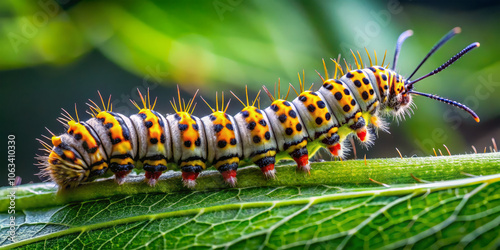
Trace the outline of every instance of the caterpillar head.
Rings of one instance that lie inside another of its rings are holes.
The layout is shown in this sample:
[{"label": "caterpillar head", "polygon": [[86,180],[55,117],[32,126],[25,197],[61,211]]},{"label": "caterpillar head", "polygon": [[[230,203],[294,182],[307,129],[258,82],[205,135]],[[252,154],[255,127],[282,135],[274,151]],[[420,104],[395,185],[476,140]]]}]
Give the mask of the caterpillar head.
[{"label": "caterpillar head", "polygon": [[[414,91],[414,84],[430,76],[437,74],[452,64],[473,49],[480,46],[479,42],[472,43],[465,48],[439,67],[427,74],[413,81],[411,79],[418,70],[429,57],[456,34],[460,33],[461,29],[459,27],[455,27],[442,38],[429,52],[420,63],[409,77],[405,79],[396,74],[397,78],[392,81],[393,84],[389,83],[391,92],[389,97],[388,106],[394,111],[397,116],[406,112],[412,104],[412,95],[417,95],[443,102],[461,109],[467,112],[479,123],[479,118],[475,112],[463,104],[435,95]],[[400,35],[397,42],[393,65],[392,66],[392,71],[394,71],[396,67],[397,61],[401,47],[404,41],[414,33],[410,30],[407,30]]]}]

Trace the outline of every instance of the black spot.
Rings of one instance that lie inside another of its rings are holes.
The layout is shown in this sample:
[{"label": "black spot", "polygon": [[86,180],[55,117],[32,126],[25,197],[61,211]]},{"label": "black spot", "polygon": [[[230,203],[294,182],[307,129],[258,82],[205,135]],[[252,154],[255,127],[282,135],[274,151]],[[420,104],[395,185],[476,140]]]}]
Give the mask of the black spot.
[{"label": "black spot", "polygon": [[251,122],[247,124],[247,129],[249,130],[253,130],[255,128],[256,124],[253,120],[252,122]]},{"label": "black spot", "polygon": [[334,95],[334,97],[337,98],[335,99],[340,101],[341,100],[343,96],[342,93],[338,92],[337,91]]},{"label": "black spot", "polygon": [[215,121],[216,119],[216,117],[212,115],[209,116],[209,117],[211,121]]},{"label": "black spot", "polygon": [[76,133],[75,135],[74,133],[74,138],[77,140],[81,140],[82,138],[82,134],[78,133]]},{"label": "black spot", "polygon": [[179,130],[182,131],[186,130],[188,127],[188,125],[184,124],[179,124],[178,127]]},{"label": "black spot", "polygon": [[339,80],[335,80],[336,83],[340,85],[342,85],[342,82]]},{"label": "black spot", "polygon": [[154,125],[153,124],[151,121],[147,121],[143,124],[147,127],[145,128],[150,128]]},{"label": "black spot", "polygon": [[359,74],[364,73],[362,71],[358,69],[358,70],[355,71],[359,73],[361,73]]},{"label": "black spot", "polygon": [[122,141],[121,138],[112,138],[112,141],[111,141],[113,145],[116,144],[120,143]]},{"label": "black spot", "polygon": [[228,123],[227,125],[226,123],[226,128],[229,130],[233,131],[233,127],[232,124]]},{"label": "black spot", "polygon": [[247,118],[249,116],[249,112],[247,111],[243,111],[242,113],[243,117]]},{"label": "black spot", "polygon": [[373,95],[374,94],[374,90],[372,89],[369,90],[370,95]]},{"label": "black spot", "polygon": [[381,75],[381,76],[384,81],[387,81],[387,76],[384,74]]},{"label": "black spot", "polygon": [[344,112],[347,112],[351,109],[349,105],[346,104],[346,106],[345,104],[343,108]]},{"label": "black spot", "polygon": [[162,133],[160,136],[160,141],[163,145],[165,143],[166,139],[165,135]]},{"label": "black spot", "polygon": [[176,120],[181,120],[181,117],[177,114],[175,114],[174,117]]},{"label": "black spot", "polygon": [[272,111],[277,112],[279,109],[277,105],[274,104],[270,106],[271,110],[274,110]]},{"label": "black spot", "polygon": [[296,126],[296,130],[300,132],[302,130],[302,126],[299,122]]},{"label": "black spot", "polygon": [[259,122],[259,124],[263,126],[263,127],[267,126],[267,124],[265,120],[263,119],[262,118]]},{"label": "black spot", "polygon": [[355,80],[354,83],[355,86],[359,88],[360,86],[361,88],[361,82],[359,80]]},{"label": "black spot", "polygon": [[147,115],[143,113],[140,113],[138,114],[140,118],[141,117],[143,120],[147,118]]},{"label": "black spot", "polygon": [[319,125],[323,122],[322,118],[321,117],[317,117],[315,120],[316,124]]},{"label": "black spot", "polygon": [[362,93],[362,98],[365,100],[367,100],[369,97],[368,93],[365,91]]},{"label": "black spot", "polygon": [[278,117],[278,118],[281,123],[283,123],[287,120],[287,116],[284,114],[283,114]]},{"label": "black spot", "polygon": [[237,140],[235,138],[231,138],[233,139],[230,139],[230,144],[232,145],[236,145],[237,144]]},{"label": "black spot", "polygon": [[311,95],[316,96],[317,96],[317,93],[313,92],[310,92]]},{"label": "black spot", "polygon": [[195,146],[199,147],[201,145],[201,141],[199,137],[198,137],[196,141],[195,142]]},{"label": "black spot", "polygon": [[224,127],[220,124],[215,124],[213,127],[215,132],[217,133],[221,131],[223,128]]},{"label": "black spot", "polygon": [[331,118],[331,114],[330,113],[326,113],[325,116],[325,118],[328,122]]},{"label": "black spot", "polygon": [[[307,97],[305,96],[301,96],[303,95],[299,96],[299,98],[298,99],[303,102],[307,101]],[[327,84],[322,85],[324,86]]]},{"label": "black spot", "polygon": [[317,102],[317,104],[318,108],[322,109],[325,108],[325,103],[324,102],[320,100],[320,101]]},{"label": "black spot", "polygon": [[283,101],[283,103],[282,101],[283,105],[288,106],[289,108],[290,104],[288,101]]},{"label": "black spot", "polygon": [[313,105],[311,104],[307,106],[308,111],[312,113],[313,112],[315,111],[316,107]]},{"label": "black spot", "polygon": [[227,144],[228,143],[224,140],[219,140],[217,144],[218,147],[220,148],[224,148]]},{"label": "black spot", "polygon": [[293,133],[293,129],[291,128],[287,128],[286,127],[285,132],[287,135],[292,135]]},{"label": "black spot", "polygon": [[388,85],[384,85],[384,89],[387,90],[388,89]]},{"label": "black spot", "polygon": [[379,67],[379,70],[384,71],[386,70],[382,67]]},{"label": "black spot", "polygon": [[368,79],[367,78],[363,78],[362,80],[365,85],[368,85],[370,83]]},{"label": "black spot", "polygon": [[328,90],[332,90],[333,89],[333,85],[326,83],[322,86]]},{"label": "black spot", "polygon": [[159,143],[158,142],[158,139],[154,138],[151,138],[150,141],[150,143],[155,144]]},{"label": "black spot", "polygon": [[349,72],[346,74],[346,75],[347,78],[351,78],[355,76]]},{"label": "black spot", "polygon": [[191,147],[191,141],[184,141],[184,146],[188,148]]},{"label": "black spot", "polygon": [[261,110],[257,109],[255,109],[255,112],[259,113],[257,114],[262,114]]},{"label": "black spot", "polygon": [[289,112],[289,116],[292,118],[296,118],[296,116],[297,116],[295,111],[294,110],[290,110]]},{"label": "black spot", "polygon": [[266,140],[269,140],[271,136],[269,131],[265,132],[265,136],[264,134]]},{"label": "black spot", "polygon": [[373,72],[375,73],[376,71],[376,69],[372,67],[368,68]]},{"label": "black spot", "polygon": [[197,124],[193,124],[192,126],[194,130],[198,131],[199,130],[199,126]]},{"label": "black spot", "polygon": [[344,94],[346,95],[350,95],[350,91],[348,89],[344,89]]},{"label": "black spot", "polygon": [[253,137],[253,142],[255,143],[259,143],[261,141],[260,137],[256,135],[256,136]]},{"label": "black spot", "polygon": [[351,101],[351,105],[354,106],[356,105],[356,102],[353,98]]},{"label": "black spot", "polygon": [[111,123],[107,123],[103,125],[108,129],[112,128],[113,126],[113,124]]}]

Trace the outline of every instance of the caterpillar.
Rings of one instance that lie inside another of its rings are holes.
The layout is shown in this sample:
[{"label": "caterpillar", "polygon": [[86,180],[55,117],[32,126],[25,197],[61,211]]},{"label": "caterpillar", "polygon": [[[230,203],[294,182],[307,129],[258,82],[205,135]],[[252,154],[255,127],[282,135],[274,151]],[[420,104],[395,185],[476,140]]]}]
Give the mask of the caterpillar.
[{"label": "caterpillar", "polygon": [[[101,176],[110,170],[119,184],[123,183],[127,175],[136,167],[145,171],[145,179],[152,187],[169,165],[176,165],[181,169],[183,184],[192,189],[200,172],[212,165],[218,170],[227,184],[234,187],[236,183],[237,167],[246,164],[256,164],[266,178],[276,177],[275,165],[280,159],[291,158],[296,162],[298,171],[310,172],[309,158],[321,147],[326,148],[335,157],[344,157],[346,153],[345,141],[348,136],[354,136],[363,144],[368,146],[372,144],[378,130],[387,131],[388,127],[385,117],[389,115],[399,119],[405,116],[414,105],[412,95],[421,96],[440,101],[466,111],[479,123],[479,118],[475,112],[463,104],[436,95],[415,91],[414,87],[416,83],[445,69],[474,48],[479,47],[479,42],[472,43],[439,67],[415,80],[410,80],[430,56],[461,30],[457,26],[440,39],[408,77],[404,77],[396,72],[397,61],[404,41],[414,33],[410,30],[403,32],[397,40],[392,66],[385,65],[385,53],[383,63],[379,66],[375,51],[375,64],[365,47],[370,66],[365,66],[359,53],[351,51],[355,64],[355,68],[344,60],[345,66],[340,66],[340,57],[331,61],[336,65],[333,78],[329,77],[326,65],[323,59],[324,75],[319,74],[322,84],[318,91],[306,90],[304,73],[299,77],[299,92],[290,83],[286,97],[280,96],[280,84],[278,80],[278,94],[274,97],[264,85],[264,90],[271,100],[270,106],[260,110],[260,91],[251,102],[246,89],[246,103],[231,91],[244,108],[233,117],[226,113],[230,100],[226,104],[222,95],[221,107],[216,93],[216,105],[214,109],[201,97],[213,113],[200,118],[193,115],[197,93],[187,102],[181,99],[178,85],[178,100],[172,99],[171,104],[175,112],[165,116],[155,111],[156,98],[152,105],[148,90],[147,96],[140,93],[142,107],[132,100],[139,112],[128,117],[112,111],[109,98],[107,105],[99,92],[102,107],[90,100],[89,107],[92,118],[80,122],[75,104],[76,120],[65,109],[60,119],[68,131],[60,136],[53,133],[51,138],[46,137],[52,145],[41,140],[45,154],[37,157],[42,169],[42,175],[48,175],[61,189],[72,188]],[[292,101],[287,100],[291,88],[298,96]]]}]

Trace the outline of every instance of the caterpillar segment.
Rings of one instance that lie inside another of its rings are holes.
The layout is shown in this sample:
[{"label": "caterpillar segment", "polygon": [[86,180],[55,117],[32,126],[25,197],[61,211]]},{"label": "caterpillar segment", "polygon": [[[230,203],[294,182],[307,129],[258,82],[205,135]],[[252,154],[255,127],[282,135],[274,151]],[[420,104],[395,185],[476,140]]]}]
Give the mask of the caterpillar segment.
[{"label": "caterpillar segment", "polygon": [[272,104],[264,110],[270,122],[279,151],[288,153],[297,164],[297,170],[306,172],[310,172],[309,156],[307,146],[307,140],[309,136],[295,106],[290,102],[286,100],[290,91],[290,87],[288,88],[288,92],[283,100],[280,96],[280,84],[278,81],[278,91],[277,98],[274,98],[264,85],[264,92],[266,92],[272,101]]},{"label": "caterpillar segment", "polygon": [[182,177],[184,185],[189,188],[194,188],[196,185],[196,180],[200,172],[206,169],[207,153],[207,144],[205,134],[205,130],[201,121],[198,117],[192,115],[195,106],[194,99],[199,91],[197,91],[192,99],[185,105],[185,102],[181,102],[179,88],[178,89],[179,106],[175,106],[175,99],[172,103],[176,114],[167,115],[166,119],[170,127],[172,142],[173,160],[180,168],[182,172]]},{"label": "caterpillar segment", "polygon": [[137,148],[137,134],[130,118],[118,113],[112,112],[112,107],[110,107],[110,100],[109,98],[107,107],[100,95],[103,106],[103,110],[90,99],[91,104],[88,104],[92,113],[93,117],[87,121],[88,125],[95,131],[102,145],[104,150],[108,156],[108,161],[109,169],[114,173],[115,179],[118,184],[122,184],[124,181],[126,176],[131,172],[134,167]]},{"label": "caterpillar segment", "polygon": [[305,90],[304,81],[299,74],[300,91],[292,102],[287,100],[290,89],[285,97],[280,96],[279,89],[276,98],[264,87],[265,91],[273,103],[268,107],[260,110],[259,93],[251,105],[246,91],[246,104],[231,92],[245,107],[233,117],[227,114],[223,102],[220,110],[217,102],[216,109],[212,109],[212,113],[201,119],[192,115],[196,95],[186,103],[180,97],[180,92],[178,87],[178,105],[175,99],[171,103],[175,112],[165,117],[153,110],[155,105],[150,105],[149,92],[146,100],[140,93],[143,109],[134,103],[140,112],[129,117],[111,111],[110,100],[106,106],[101,95],[102,109],[92,101],[89,105],[92,118],[84,122],[73,118],[66,111],[60,120],[67,128],[66,133],[49,139],[52,145],[40,140],[47,155],[37,157],[42,167],[42,175],[47,175],[63,189],[71,188],[105,174],[108,167],[114,174],[117,182],[121,183],[134,167],[142,165],[148,185],[154,185],[163,171],[167,170],[167,164],[174,163],[180,167],[184,185],[192,189],[200,172],[206,169],[207,164],[214,166],[230,186],[236,186],[236,171],[238,166],[249,161],[258,165],[266,178],[276,178],[275,162],[290,155],[296,162],[298,171],[310,172],[309,158],[319,147],[326,147],[334,156],[344,157],[346,149],[343,143],[348,136],[354,135],[366,146],[372,145],[376,128],[387,132],[387,124],[383,117],[390,115],[398,119],[404,118],[414,105],[412,95],[425,97],[454,106],[467,112],[479,123],[479,118],[475,112],[463,104],[439,96],[415,91],[415,84],[442,71],[473,49],[479,47],[479,43],[472,43],[439,67],[415,80],[410,80],[430,56],[455,35],[460,32],[460,28],[454,28],[440,40],[423,59],[410,76],[406,78],[396,73],[397,60],[403,43],[413,32],[407,30],[398,38],[392,68],[385,64],[385,57],[380,65],[375,52],[375,64],[367,50],[370,66],[366,68],[359,53],[354,54],[355,68],[346,63],[344,68],[339,65],[340,58],[331,60],[335,63],[335,73],[330,79],[324,61],[325,77],[321,76],[322,84],[318,91]]},{"label": "caterpillar segment", "polygon": [[249,103],[247,86],[245,87],[246,93],[246,104],[232,92],[231,92],[244,106],[243,110],[235,115],[234,117],[240,136],[244,159],[248,159],[259,167],[266,178],[270,179],[274,179],[276,174],[275,168],[277,148],[277,144],[275,140],[275,136],[271,127],[269,119],[265,112],[256,107],[255,104],[259,97],[260,90],[252,104]]},{"label": "caterpillar segment", "polygon": [[[325,99],[321,93],[308,90],[305,90],[304,86],[305,82],[305,78],[302,80],[299,73],[299,86],[300,93],[296,91],[297,97],[292,102],[301,118],[308,135],[310,143],[314,143],[316,141],[323,147],[327,148],[334,157],[344,157],[345,150],[341,145],[340,138],[338,134],[338,130],[340,125],[336,118],[332,114],[330,107],[326,103]],[[295,90],[291,84],[290,86]]]},{"label": "caterpillar segment", "polygon": [[217,169],[222,175],[227,184],[233,187],[237,184],[236,172],[241,158],[243,156],[240,137],[236,125],[235,119],[226,113],[226,111],[230,102],[229,101],[224,109],[224,94],[222,91],[222,109],[219,110],[217,94],[216,95],[216,109],[214,109],[202,98],[207,105],[212,110],[212,114],[201,118],[205,131],[207,142],[207,150],[208,152],[207,161]]},{"label": "caterpillar segment", "polygon": [[153,110],[156,103],[156,99],[152,107],[148,93],[147,100],[143,97],[140,91],[138,91],[142,101],[143,107],[142,109],[136,102],[131,100],[132,103],[139,109],[139,113],[131,116],[130,117],[136,131],[145,131],[142,133],[137,133],[138,137],[138,146],[137,163],[140,163],[145,173],[145,180],[150,186],[154,186],[160,176],[167,168],[168,161],[172,159],[172,155],[170,130],[165,117]]}]

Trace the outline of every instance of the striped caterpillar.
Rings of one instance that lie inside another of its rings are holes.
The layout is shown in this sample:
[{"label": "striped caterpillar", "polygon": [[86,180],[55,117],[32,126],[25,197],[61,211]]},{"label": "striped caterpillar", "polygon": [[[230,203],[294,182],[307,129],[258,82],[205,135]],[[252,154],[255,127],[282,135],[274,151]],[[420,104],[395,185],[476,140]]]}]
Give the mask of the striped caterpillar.
[{"label": "striped caterpillar", "polygon": [[135,167],[145,170],[145,178],[149,185],[154,185],[170,163],[181,168],[184,185],[193,189],[199,174],[209,166],[214,166],[230,186],[236,186],[236,169],[242,164],[256,164],[267,178],[275,178],[274,164],[282,158],[292,158],[297,164],[297,170],[310,172],[309,158],[320,148],[325,147],[334,157],[343,157],[345,153],[344,141],[352,133],[362,144],[369,145],[373,142],[376,129],[387,131],[387,123],[383,117],[389,114],[397,118],[403,117],[412,108],[412,95],[423,96],[455,106],[469,113],[479,123],[479,118],[472,110],[463,104],[434,95],[415,91],[414,84],[445,69],[479,44],[472,43],[435,70],[415,80],[410,80],[427,59],[438,49],[461,30],[457,27],[445,35],[428,53],[409,77],[405,78],[395,71],[400,50],[405,39],[412,35],[412,30],[404,31],[398,38],[392,67],[384,66],[385,59],[379,67],[375,52],[375,66],[367,50],[370,67],[365,68],[360,54],[352,52],[356,69],[345,63],[345,69],[334,58],[335,70],[333,78],[329,78],[324,60],[325,77],[320,75],[323,84],[318,91],[306,90],[299,73],[300,93],[290,84],[298,96],[292,101],[287,101],[287,97],[282,98],[279,93],[276,98],[264,87],[272,102],[270,106],[262,110],[254,104],[259,100],[259,95],[250,103],[247,90],[246,103],[232,93],[245,107],[233,117],[227,114],[223,96],[221,108],[217,103],[215,110],[202,98],[212,111],[209,115],[199,118],[193,115],[195,94],[187,103],[181,100],[178,86],[178,99],[170,101],[175,113],[164,116],[153,110],[157,100],[151,106],[151,99],[139,93],[143,107],[132,101],[140,112],[129,117],[111,111],[109,99],[107,106],[101,96],[102,108],[93,101],[89,105],[92,118],[86,121],[75,120],[66,110],[60,120],[67,128],[67,133],[57,136],[52,133],[51,145],[40,140],[47,154],[38,158],[42,167],[42,174],[49,175],[62,189],[73,187],[103,175],[109,168],[120,185]]}]

